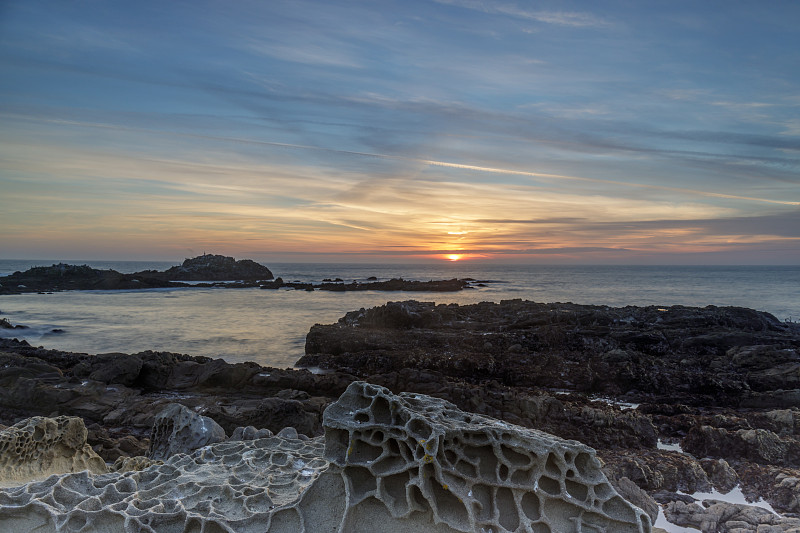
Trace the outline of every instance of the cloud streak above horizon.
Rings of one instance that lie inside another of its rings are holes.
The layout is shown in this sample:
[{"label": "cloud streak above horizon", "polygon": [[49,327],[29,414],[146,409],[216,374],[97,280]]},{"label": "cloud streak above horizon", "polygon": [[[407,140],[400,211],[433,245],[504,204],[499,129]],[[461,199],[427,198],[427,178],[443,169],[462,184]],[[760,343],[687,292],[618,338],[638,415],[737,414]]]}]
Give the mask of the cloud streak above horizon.
[{"label": "cloud streak above horizon", "polygon": [[357,261],[434,260],[453,252],[484,259],[550,262],[685,262],[800,263],[796,225],[800,204],[800,93],[800,40],[790,21],[800,16],[798,5],[727,6],[723,17],[708,5],[634,6],[623,2],[526,5],[522,3],[457,0],[332,4],[323,2],[278,0],[265,4],[208,2],[200,8],[149,1],[99,10],[52,1],[8,4],[0,21],[0,207],[2,257],[175,259],[191,248],[269,261],[352,258]]}]

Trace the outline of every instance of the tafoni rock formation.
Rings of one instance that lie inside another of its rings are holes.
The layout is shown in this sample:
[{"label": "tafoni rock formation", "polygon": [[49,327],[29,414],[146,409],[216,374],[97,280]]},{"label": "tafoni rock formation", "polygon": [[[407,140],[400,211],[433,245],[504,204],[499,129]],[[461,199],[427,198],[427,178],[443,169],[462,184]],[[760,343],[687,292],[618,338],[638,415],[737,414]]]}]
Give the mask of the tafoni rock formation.
[{"label": "tafoni rock formation", "polygon": [[461,410],[444,400],[413,393],[392,394],[387,388],[354,381],[340,398],[326,409],[324,419],[325,436],[311,439],[274,436],[249,440],[230,440],[203,446],[192,452],[174,454],[162,464],[153,464],[141,470],[95,474],[87,471],[68,473],[14,488],[0,490],[0,531],[68,532],[108,531],[277,533],[322,532],[355,533],[535,532],[540,533],[645,533],[651,531],[649,516],[622,498],[608,482],[591,447]]},{"label": "tafoni rock formation", "polygon": [[30,480],[68,472],[86,470],[96,473],[103,473],[107,471],[106,463],[92,449],[87,443],[87,431],[82,420],[76,417],[60,416],[56,418],[34,417],[21,421],[13,426],[0,431],[0,483],[23,483]]}]

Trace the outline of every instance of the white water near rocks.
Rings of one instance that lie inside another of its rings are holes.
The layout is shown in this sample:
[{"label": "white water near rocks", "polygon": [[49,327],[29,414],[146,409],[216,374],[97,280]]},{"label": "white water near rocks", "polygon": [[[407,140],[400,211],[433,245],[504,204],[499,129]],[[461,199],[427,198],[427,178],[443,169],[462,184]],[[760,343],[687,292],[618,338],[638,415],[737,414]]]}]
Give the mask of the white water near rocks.
[{"label": "white water near rocks", "polygon": [[[30,326],[29,330],[0,330],[0,336],[22,338],[37,346],[87,353],[121,352],[130,353],[151,349],[223,358],[231,362],[254,361],[267,366],[290,367],[303,353],[306,333],[314,323],[332,323],[349,311],[407,299],[462,304],[518,298],[542,302],[564,302],[616,306],[635,305],[742,306],[770,312],[782,320],[800,318],[800,267],[570,266],[501,266],[478,262],[464,261],[431,265],[302,264],[264,264],[286,281],[321,281],[326,278],[365,282],[372,275],[380,281],[398,277],[411,280],[470,278],[486,282],[483,287],[454,293],[397,292],[343,292],[243,289],[191,288],[126,291],[81,291],[0,296],[0,315],[13,323]],[[163,270],[176,263],[64,261],[127,272],[149,269]],[[0,260],[0,275],[59,261],[20,261]]]}]

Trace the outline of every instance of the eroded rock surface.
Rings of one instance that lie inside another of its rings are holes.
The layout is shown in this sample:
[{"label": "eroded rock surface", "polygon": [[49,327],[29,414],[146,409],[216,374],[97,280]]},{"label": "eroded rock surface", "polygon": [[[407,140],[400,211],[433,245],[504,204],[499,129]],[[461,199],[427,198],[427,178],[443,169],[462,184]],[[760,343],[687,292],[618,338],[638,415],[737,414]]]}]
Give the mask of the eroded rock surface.
[{"label": "eroded rock surface", "polygon": [[55,418],[35,417],[22,421],[10,427],[0,430],[0,484],[23,483],[32,479],[43,478],[53,474],[86,470],[96,473],[103,473],[107,471],[105,463],[92,449],[87,443],[87,432],[82,419],[75,417],[60,417]]},{"label": "eroded rock surface", "polygon": [[[133,469],[126,472],[95,475],[85,472],[56,476],[24,487],[0,490],[0,531],[79,532],[135,532],[148,531],[162,533],[192,531],[250,533],[262,533],[266,530],[297,533],[303,530],[279,525],[284,521],[281,507],[292,507],[328,463],[322,457],[323,444],[320,439],[304,441],[273,437],[266,439],[220,443],[186,454],[177,454],[162,464],[155,464],[138,471],[135,464],[125,465]],[[332,495],[316,495],[323,501]]]},{"label": "eroded rock surface", "polygon": [[391,394],[387,389],[356,381],[325,413],[326,457],[341,468],[352,490],[348,500],[356,504],[373,499],[381,503],[393,518],[409,518],[418,512],[431,510],[434,523],[444,523],[457,531],[534,531],[541,532],[598,531],[630,532],[649,531],[650,523],[646,515],[619,496],[606,479],[592,449],[575,441],[565,441],[548,434],[461,411],[447,401],[413,393]]},{"label": "eroded rock surface", "polygon": [[650,532],[650,521],[645,513],[621,498],[604,476],[592,449],[581,444],[462,411],[446,401],[418,394],[394,395],[384,388],[356,381],[325,411],[325,438],[303,439],[280,435],[261,439],[229,441],[205,446],[189,454],[175,454],[162,464],[119,465],[128,472],[95,475],[85,472],[57,476],[24,487],[0,490],[0,529],[70,532],[87,531],[212,531],[290,533],[333,532],[341,533],[506,532]]}]

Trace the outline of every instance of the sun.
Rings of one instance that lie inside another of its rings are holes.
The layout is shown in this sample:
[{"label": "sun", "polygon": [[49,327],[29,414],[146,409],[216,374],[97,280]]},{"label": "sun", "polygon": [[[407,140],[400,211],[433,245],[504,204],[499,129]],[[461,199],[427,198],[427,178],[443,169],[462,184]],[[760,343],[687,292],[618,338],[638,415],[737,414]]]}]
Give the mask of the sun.
[{"label": "sun", "polygon": [[450,254],[446,256],[448,260],[453,262],[461,260],[463,257],[463,255],[461,254]]}]

